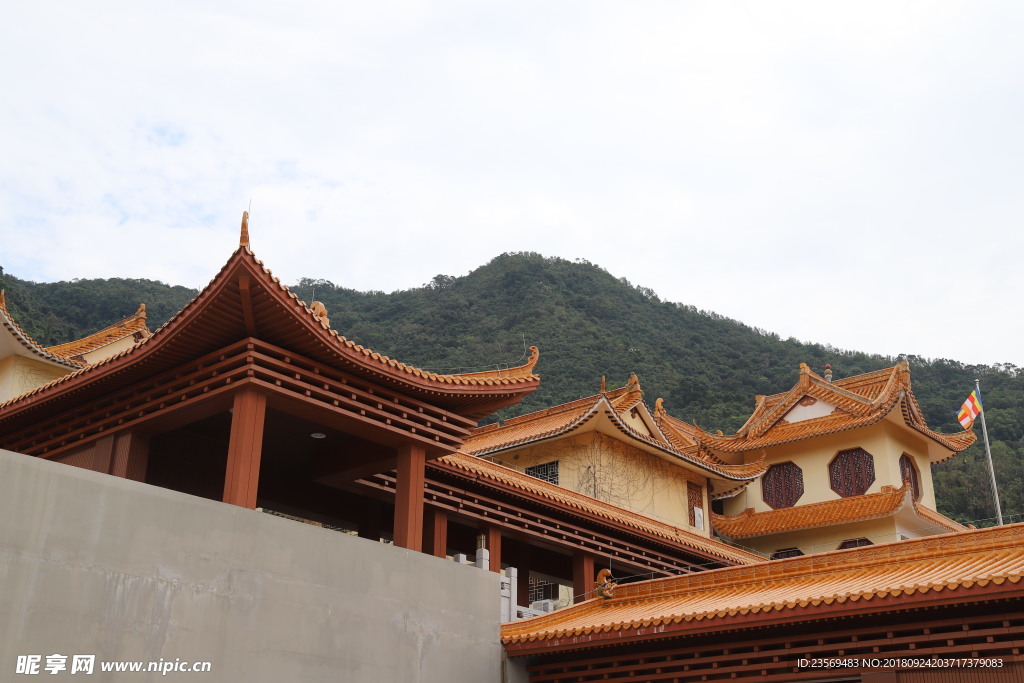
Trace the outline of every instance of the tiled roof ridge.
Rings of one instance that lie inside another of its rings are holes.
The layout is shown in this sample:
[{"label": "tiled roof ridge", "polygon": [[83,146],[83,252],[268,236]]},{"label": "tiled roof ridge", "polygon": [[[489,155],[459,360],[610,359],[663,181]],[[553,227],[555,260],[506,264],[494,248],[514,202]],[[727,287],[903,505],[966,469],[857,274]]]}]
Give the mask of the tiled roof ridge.
[{"label": "tiled roof ridge", "polygon": [[760,561],[762,557],[750,552],[694,533],[592,497],[531,476],[498,463],[473,456],[460,451],[435,461],[503,483],[570,506],[609,520],[618,521],[635,528],[709,552],[725,559],[747,562]]},{"label": "tiled roof ridge", "polygon": [[961,524],[932,509],[925,506],[914,500],[913,505],[916,513],[921,517],[951,531],[960,532],[967,531],[972,528]]},{"label": "tiled roof ridge", "polygon": [[[501,641],[506,644],[559,638],[587,633],[609,632],[739,614],[749,614],[899,595],[967,589],[1022,581],[1022,546],[1024,538],[1020,524],[885,544],[720,569],[618,586],[614,598],[589,600],[546,615],[501,625]],[[669,601],[660,612],[616,621],[614,617],[601,620],[599,615],[616,608],[637,607],[658,600]],[[749,599],[741,596],[744,588],[758,585],[767,599],[750,603],[736,602],[758,597],[756,592],[748,592]],[[890,581],[879,588],[863,577],[874,570]],[[793,583],[803,580],[808,584],[805,592],[797,598],[792,589]],[[703,594],[720,598],[720,606],[700,601]],[[856,588],[836,593],[833,588],[842,586],[844,580]],[[600,623],[579,622],[590,615]],[[692,607],[687,612],[684,597]],[[961,569],[951,576],[950,568]]]},{"label": "tiled roof ridge", "polygon": [[[593,396],[549,409],[551,413],[546,415],[544,410],[533,414],[531,420],[508,421],[500,427],[474,433],[463,445],[463,450],[473,455],[482,456],[510,448],[547,439],[567,433],[591,419],[597,414],[602,405],[606,406],[606,413],[617,429],[631,438],[656,448],[665,453],[720,477],[737,482],[739,486],[745,485],[765,471],[766,467],[763,461],[738,465],[723,464],[705,459],[677,448],[673,444],[639,432],[623,421],[620,415],[605,394]],[[522,425],[541,418],[554,416],[566,414],[567,420],[542,431],[495,443],[479,448],[473,446],[473,437],[492,436],[504,429]],[[715,494],[715,498],[725,496],[737,487],[731,487]],[[573,409],[578,411],[583,408],[587,409],[577,414],[572,414]],[[594,404],[587,407],[592,399]]]},{"label": "tiled roof ridge", "polygon": [[[501,427],[520,425],[535,420],[570,411],[589,404],[598,402],[602,396],[612,401],[627,395],[632,389],[628,383],[620,388],[603,391],[593,395],[587,396],[554,406],[510,418],[501,423]],[[635,402],[622,410],[626,410],[636,405]]]},{"label": "tiled roof ridge", "polygon": [[[510,384],[521,383],[539,379],[532,371],[539,357],[539,350],[535,347],[531,347],[531,355],[524,365],[504,370],[462,374],[439,374],[397,361],[354,342],[330,328],[328,323],[275,276],[262,260],[258,259],[247,242],[247,225],[243,230],[243,241],[237,250],[211,281],[211,285],[225,271],[238,253],[251,258],[253,264],[265,275],[268,285],[274,285],[298,305],[313,325],[321,328],[334,338],[339,349],[348,351],[350,355],[362,356],[364,361],[368,358],[377,362],[382,368],[392,372],[397,371],[439,383],[471,386],[478,385]],[[159,329],[164,328],[183,313],[184,309]],[[204,292],[200,292],[185,308],[197,300]]]},{"label": "tiled roof ridge", "polygon": [[680,451],[696,459],[723,466],[734,466],[700,445],[694,437],[702,431],[698,426],[690,424],[668,413],[664,409],[662,399],[658,398],[654,415],[656,423],[668,440]]},{"label": "tiled roof ridge", "polygon": [[[463,448],[468,453],[478,456],[489,454],[512,447],[542,440],[568,432],[596,415],[598,407],[603,399],[599,398],[588,408],[586,403],[575,402],[572,408],[555,412],[550,415],[540,417],[549,417],[567,414],[566,422],[557,424],[543,431],[530,434],[474,449],[472,443],[475,437],[494,434],[508,428],[527,424],[533,420],[520,423],[506,423],[494,429],[483,431],[474,431],[464,443]],[[587,408],[577,414],[572,414],[573,409],[577,411],[583,408]]]},{"label": "tiled roof ridge", "polygon": [[[742,480],[744,485],[764,472],[767,468],[763,458],[756,462],[739,465],[720,464],[697,457],[677,448],[673,445],[640,433],[624,422],[623,422],[616,413],[615,417],[617,426],[638,440],[645,442],[693,464],[720,474],[736,481]],[[722,492],[716,493],[717,498],[735,489],[729,489]]]},{"label": "tiled roof ridge", "polygon": [[895,379],[900,375],[901,365],[875,373],[887,377],[886,387],[876,397],[872,398],[846,389],[834,382],[829,382],[812,371],[806,364],[802,363],[800,369],[800,381],[787,392],[764,398],[758,402],[754,412],[744,425],[737,431],[737,435],[745,437],[750,436],[755,438],[761,436],[796,405],[805,396],[811,396],[818,400],[822,400],[861,418],[891,398],[891,389],[895,387]]},{"label": "tiled roof ridge", "polygon": [[51,353],[27,334],[12,316],[7,307],[5,290],[0,290],[0,324],[7,328],[23,347],[35,354],[53,362],[58,363],[72,369],[82,368],[83,362],[76,361]]},{"label": "tiled roof ridge", "polygon": [[[66,383],[86,372],[98,372],[129,354],[144,353],[165,335],[200,299],[210,296],[211,286],[217,283],[236,262],[248,259],[255,268],[262,273],[268,286],[275,286],[299,306],[311,324],[324,330],[335,342],[334,347],[344,355],[361,358],[362,362],[374,361],[380,372],[386,375],[407,375],[417,377],[433,384],[447,384],[453,387],[487,386],[521,384],[539,380],[539,376],[531,372],[536,359],[531,353],[531,359],[523,366],[507,369],[505,377],[480,379],[470,376],[466,378],[456,374],[444,375],[430,372],[399,362],[355,343],[334,331],[271,272],[246,244],[241,244],[206,286],[181,309],[159,328],[136,345],[86,367],[80,367],[75,371],[0,404],[0,409],[27,399],[49,389]],[[531,374],[520,374],[519,369]]]},{"label": "tiled roof ridge", "polygon": [[[52,354],[67,358],[83,354],[106,346],[134,333],[144,331],[148,332],[146,308],[144,303],[139,306],[136,312],[124,318],[80,339],[45,348]],[[114,337],[106,336],[112,332],[124,333]]]},{"label": "tiled roof ridge", "polygon": [[[601,394],[581,398],[570,402],[507,419],[500,424],[499,428],[502,428],[520,425],[540,419],[568,412],[591,404],[595,404],[601,399]],[[474,434],[478,432],[474,430]]]},{"label": "tiled roof ridge", "polygon": [[[851,413],[825,415],[789,424],[779,424],[778,420],[804,395],[818,393],[813,384],[803,388],[799,385],[785,395],[786,400],[775,403],[770,412],[752,416],[747,423],[748,433],[738,432],[732,435],[716,435],[700,429],[696,438],[700,445],[726,452],[743,452],[875,424],[887,416],[902,399],[909,397],[901,406],[904,422],[910,427],[933,439],[952,452],[949,457],[968,447],[975,439],[974,435],[947,435],[936,432],[927,427],[909,382],[909,365],[904,361],[896,366],[872,373],[877,379],[886,378],[885,384],[875,397],[868,399],[862,396],[859,400],[862,407]],[[758,396],[758,406],[764,405],[768,400]],[[780,431],[775,437],[772,429]],[[828,387],[826,383],[817,387]]]},{"label": "tiled roof ridge", "polygon": [[902,487],[884,486],[878,492],[759,512],[755,512],[753,508],[748,508],[736,515],[728,516],[711,513],[713,526],[722,535],[734,539],[751,538],[785,532],[818,528],[839,523],[849,523],[887,517],[896,513],[912,498],[909,481],[904,481]]},{"label": "tiled roof ridge", "polygon": [[833,378],[832,384],[844,388],[848,385],[866,385],[879,382],[883,377],[887,379],[892,375],[894,370],[901,368],[909,372],[909,363],[905,360],[901,360],[896,365],[883,368],[876,370],[840,378]]}]

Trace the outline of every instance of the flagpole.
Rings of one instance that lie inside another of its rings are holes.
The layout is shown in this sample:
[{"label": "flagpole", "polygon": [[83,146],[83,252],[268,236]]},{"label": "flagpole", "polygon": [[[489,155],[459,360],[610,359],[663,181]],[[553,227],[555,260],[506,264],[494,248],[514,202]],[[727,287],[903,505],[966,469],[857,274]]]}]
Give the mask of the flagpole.
[{"label": "flagpole", "polygon": [[983,435],[990,474],[992,491],[998,520],[998,525],[1003,525],[1003,520],[999,498],[993,463],[987,431],[984,403],[980,388],[980,380],[976,378],[976,389],[979,401],[982,407],[981,412]]}]

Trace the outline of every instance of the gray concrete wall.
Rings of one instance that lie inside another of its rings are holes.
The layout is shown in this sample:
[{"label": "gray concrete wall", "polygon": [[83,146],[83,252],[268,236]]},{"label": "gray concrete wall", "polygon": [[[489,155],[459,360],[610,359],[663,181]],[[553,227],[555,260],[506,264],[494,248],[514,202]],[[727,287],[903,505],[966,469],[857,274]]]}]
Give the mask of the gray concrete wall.
[{"label": "gray concrete wall", "polygon": [[[98,663],[91,681],[329,681],[334,682],[477,683],[500,680],[503,666],[498,636],[499,577],[493,573],[288,520],[65,465],[0,451],[0,680],[39,680],[32,676],[14,676],[18,654],[51,655],[96,654]],[[100,673],[100,660],[161,661],[211,661],[211,673]],[[80,680],[66,671],[53,676],[41,671],[46,680]]]}]

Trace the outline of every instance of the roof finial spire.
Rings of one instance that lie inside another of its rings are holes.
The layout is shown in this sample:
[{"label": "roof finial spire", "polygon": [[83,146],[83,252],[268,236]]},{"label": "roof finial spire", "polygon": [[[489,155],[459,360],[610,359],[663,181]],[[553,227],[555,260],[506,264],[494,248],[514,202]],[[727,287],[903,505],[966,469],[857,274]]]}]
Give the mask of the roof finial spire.
[{"label": "roof finial spire", "polygon": [[242,217],[240,239],[239,246],[248,248],[250,243],[249,241],[248,222],[249,215],[248,211],[243,211]]},{"label": "roof finial spire", "polygon": [[824,379],[828,382],[832,382],[832,372],[830,364],[826,364],[824,372]]},{"label": "roof finial spire", "polygon": [[607,376],[603,375],[601,376],[600,391],[601,393],[605,393],[607,389],[607,382],[606,377]]},{"label": "roof finial spire", "polygon": [[0,309],[2,309],[6,310],[5,294],[5,290],[0,289]]}]

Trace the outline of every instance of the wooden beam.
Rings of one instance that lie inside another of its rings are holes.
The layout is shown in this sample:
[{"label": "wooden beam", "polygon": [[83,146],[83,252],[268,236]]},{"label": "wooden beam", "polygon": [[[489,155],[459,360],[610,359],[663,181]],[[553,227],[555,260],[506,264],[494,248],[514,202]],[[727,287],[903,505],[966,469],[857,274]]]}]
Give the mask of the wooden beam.
[{"label": "wooden beam", "polygon": [[257,337],[257,329],[255,319],[253,312],[252,297],[250,278],[245,275],[241,275],[238,279],[243,317],[247,335],[251,337]]},{"label": "wooden beam", "polygon": [[394,526],[394,544],[411,550],[420,551],[422,547],[423,523],[423,499],[426,455],[425,449],[418,444],[409,444],[398,447],[398,463],[396,481],[396,496]]},{"label": "wooden beam", "polygon": [[257,493],[266,409],[266,395],[247,387],[235,394],[223,498],[224,502],[252,509],[256,507]]},{"label": "wooden beam", "polygon": [[[610,535],[604,520],[594,524],[585,519],[572,521],[568,513],[560,519],[550,515],[558,515],[558,510],[550,510],[550,503],[544,500],[543,507],[526,498],[516,505],[475,492],[469,492],[431,478],[427,480],[425,496],[429,505],[448,511],[451,518],[479,526],[481,522],[498,524],[519,538],[562,546],[568,555],[575,548],[585,548],[596,555],[611,557],[617,564],[630,566],[630,574],[641,574],[648,571],[663,576],[676,575],[695,566],[692,557],[695,553],[689,547],[653,545],[651,535],[634,531],[628,535]],[[395,488],[394,478],[386,474],[379,474],[359,482],[362,487],[393,493]],[[720,565],[727,565],[727,561],[721,560]]]}]

